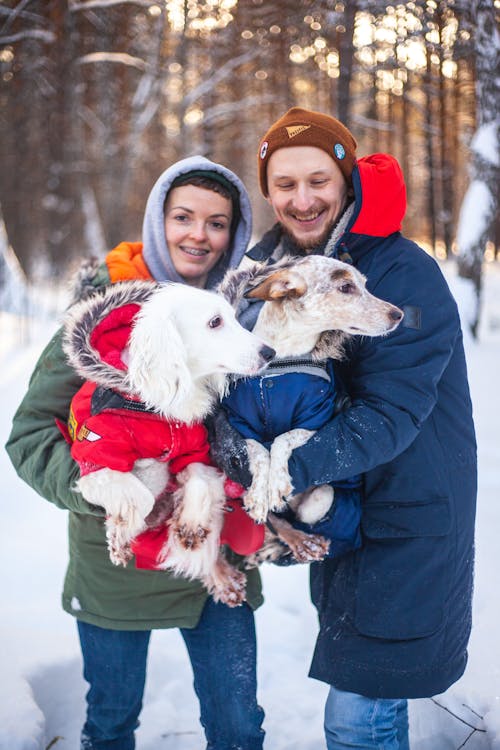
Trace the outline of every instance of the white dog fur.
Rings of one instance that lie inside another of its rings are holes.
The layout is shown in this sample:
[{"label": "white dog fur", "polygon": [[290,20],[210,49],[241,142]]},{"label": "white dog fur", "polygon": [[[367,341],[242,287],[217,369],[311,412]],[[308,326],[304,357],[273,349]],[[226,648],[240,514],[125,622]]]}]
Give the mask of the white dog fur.
[{"label": "white dog fur", "polygon": [[[133,281],[114,284],[72,307],[66,317],[64,345],[69,361],[82,377],[140,399],[167,420],[190,424],[202,421],[214,404],[225,393],[227,374],[232,373],[253,375],[259,372],[275,353],[257,337],[240,326],[230,305],[220,295],[181,284]],[[216,600],[235,607],[244,599],[245,576],[222,557],[219,546],[225,504],[224,477],[216,468],[193,462],[175,477],[180,488],[175,492],[167,545],[163,551],[161,567],[177,574],[200,579]],[[168,463],[154,458],[137,460],[131,473],[102,468],[80,478],[78,488],[88,502],[103,507],[107,514],[106,527],[110,554],[114,564],[125,564],[131,556],[130,541],[146,528],[146,520],[169,481]],[[140,304],[141,308],[134,321],[127,349],[121,354],[128,371],[122,371],[102,362],[87,341],[92,329],[115,308],[128,303]]]}]

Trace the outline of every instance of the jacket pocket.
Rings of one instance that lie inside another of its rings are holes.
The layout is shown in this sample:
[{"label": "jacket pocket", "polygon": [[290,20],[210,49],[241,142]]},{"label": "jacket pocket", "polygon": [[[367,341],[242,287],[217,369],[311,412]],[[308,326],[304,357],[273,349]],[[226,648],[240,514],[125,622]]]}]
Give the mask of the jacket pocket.
[{"label": "jacket pocket", "polygon": [[431,502],[421,503],[385,502],[365,506],[361,525],[364,538],[360,558],[356,597],[355,626],[361,634],[380,638],[403,640],[428,636],[439,628],[443,622],[448,584],[450,577],[450,547],[446,537],[451,527],[451,515],[448,498],[439,498]]}]

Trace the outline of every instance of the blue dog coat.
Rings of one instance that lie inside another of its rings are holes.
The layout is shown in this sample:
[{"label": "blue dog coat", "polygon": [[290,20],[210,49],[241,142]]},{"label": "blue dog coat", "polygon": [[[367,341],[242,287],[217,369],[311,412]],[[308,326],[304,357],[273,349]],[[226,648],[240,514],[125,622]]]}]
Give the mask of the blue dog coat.
[{"label": "blue dog coat", "polygon": [[[236,380],[222,403],[231,424],[246,439],[254,439],[269,449],[274,439],[281,434],[297,428],[317,430],[335,416],[336,389],[332,361],[316,362],[309,359],[291,359],[273,361],[261,376]],[[313,525],[299,522],[290,509],[278,514],[290,522],[295,527],[308,533],[319,534],[331,540],[328,557],[336,557],[360,546],[361,541],[359,528],[361,511],[360,477],[355,477],[334,485],[334,502],[325,516]]]}]

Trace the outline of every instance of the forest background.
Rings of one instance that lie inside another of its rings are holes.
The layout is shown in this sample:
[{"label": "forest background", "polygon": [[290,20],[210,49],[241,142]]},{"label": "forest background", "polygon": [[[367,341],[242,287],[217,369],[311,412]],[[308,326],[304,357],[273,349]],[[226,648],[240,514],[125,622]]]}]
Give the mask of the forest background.
[{"label": "forest background", "polygon": [[[120,241],[140,239],[145,200],[157,176],[174,160],[198,152],[228,165],[244,179],[253,198],[255,239],[272,223],[272,216],[256,185],[257,144],[269,125],[293,104],[334,114],[351,128],[358,141],[360,155],[387,150],[399,158],[408,186],[408,209],[403,231],[438,259],[462,313],[479,448],[479,488],[474,615],[469,664],[465,676],[444,695],[411,703],[411,740],[416,750],[500,750],[500,666],[498,662],[498,544],[500,479],[498,453],[500,338],[500,271],[498,242],[499,0],[419,0],[397,3],[375,0],[167,0],[0,0],[0,404],[0,447],[8,437],[12,417],[40,351],[58,325],[58,314],[68,302],[67,278],[83,256],[101,256]],[[74,748],[78,743],[86,690],[73,620],[59,609],[59,593],[66,560],[66,516],[18,480],[4,450],[0,450],[3,502],[0,586],[4,606],[1,624],[0,750]],[[268,743],[276,750],[306,750],[321,747],[325,685],[305,678],[316,632],[316,614],[307,598],[306,566],[262,567],[267,604],[257,612],[260,697],[265,708]],[[177,631],[154,632],[143,718],[138,740],[142,749],[194,750],[202,743],[188,663]],[[483,280],[483,316],[479,326]]]},{"label": "forest background", "polygon": [[398,3],[376,0],[273,0],[166,0],[20,0],[0,3],[0,218],[7,241],[28,280],[63,277],[81,256],[100,256],[124,239],[139,240],[146,197],[159,173],[177,159],[197,152],[225,164],[242,176],[253,198],[256,237],[273,221],[256,185],[256,157],[259,140],[270,124],[295,104],[329,113],[345,123],[357,137],[359,155],[385,150],[399,158],[406,179],[409,202],[403,231],[439,259],[458,258],[460,275],[471,280],[477,301],[469,325],[476,331],[483,264],[499,257],[498,184],[499,63],[498,0],[419,0]]}]

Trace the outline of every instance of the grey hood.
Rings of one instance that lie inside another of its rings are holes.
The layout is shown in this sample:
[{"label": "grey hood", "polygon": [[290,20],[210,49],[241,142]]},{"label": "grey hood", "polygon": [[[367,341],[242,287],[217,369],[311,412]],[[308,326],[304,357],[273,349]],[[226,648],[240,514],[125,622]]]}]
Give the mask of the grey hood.
[{"label": "grey hood", "polygon": [[143,258],[154,279],[158,281],[171,281],[185,283],[184,279],[177,273],[173,265],[165,236],[164,219],[164,203],[173,181],[178,177],[194,170],[205,170],[219,173],[235,186],[239,194],[240,210],[240,218],[230,247],[209,274],[207,287],[212,288],[221,281],[227,269],[236,267],[244,255],[250,241],[252,228],[252,213],[248,194],[241,180],[231,171],[222,165],[213,162],[202,156],[192,156],[177,162],[162,173],[153,187],[146,205],[143,226]]}]

